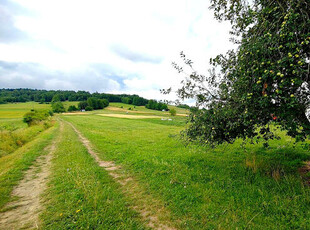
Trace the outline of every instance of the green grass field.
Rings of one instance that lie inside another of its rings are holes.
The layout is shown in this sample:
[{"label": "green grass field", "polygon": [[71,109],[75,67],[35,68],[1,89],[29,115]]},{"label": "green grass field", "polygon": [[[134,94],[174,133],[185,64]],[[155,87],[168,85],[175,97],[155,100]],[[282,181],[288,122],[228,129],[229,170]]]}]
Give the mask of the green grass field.
[{"label": "green grass field", "polygon": [[114,118],[66,116],[64,119],[76,124],[78,128],[94,144],[102,159],[114,161],[122,165],[140,180],[149,192],[164,201],[180,224],[178,227],[186,229],[221,228],[254,228],[267,229],[273,226],[279,229],[290,228],[306,228],[310,223],[310,197],[309,188],[305,188],[297,172],[303,161],[309,158],[309,152],[303,150],[300,146],[294,147],[286,140],[271,143],[271,148],[267,150],[260,146],[247,146],[246,150],[242,149],[238,143],[213,149],[194,146],[185,146],[175,137],[182,128],[178,126],[167,125],[163,122],[156,124],[148,120],[119,119]]},{"label": "green grass field", "polygon": [[[24,146],[4,157],[0,158],[0,207],[4,207],[11,200],[10,193],[27,169],[39,155],[46,154],[44,147],[58,136],[59,138],[51,167],[48,188],[42,196],[44,209],[40,216],[42,229],[150,229],[145,218],[137,209],[142,198],[144,205],[154,206],[154,200],[163,205],[169,215],[170,225],[177,229],[308,229],[310,225],[310,188],[304,184],[298,170],[310,157],[309,149],[304,148],[302,144],[294,144],[293,140],[281,133],[282,139],[271,141],[268,150],[262,144],[241,146],[241,141],[228,145],[221,145],[215,148],[197,146],[193,144],[185,145],[179,138],[179,133],[185,126],[186,110],[177,109],[178,116],[172,117],[166,112],[149,110],[142,107],[135,107],[118,103],[113,103],[107,108],[90,112],[57,115],[58,120],[54,127],[42,132]],[[103,168],[98,166],[67,122],[73,124],[89,141],[101,160],[114,162],[122,168],[123,172],[130,176],[147,196],[135,196],[131,188],[120,184]],[[31,103],[0,106],[1,122],[2,129],[26,128],[20,121],[22,116],[13,114],[3,116],[8,110],[18,113],[31,107]],[[63,132],[59,132],[59,122],[64,124]],[[35,104],[33,106],[48,106]]]},{"label": "green grass field", "polygon": [[[13,152],[35,138],[39,134],[46,129],[46,125],[42,124],[30,127],[22,120],[24,114],[28,112],[32,109],[41,110],[51,110],[51,104],[41,104],[34,102],[28,102],[26,103],[4,104],[0,104],[0,140],[1,138],[0,147],[0,157],[5,156]],[[76,105],[78,102],[65,102],[64,105],[67,109],[71,105]]]},{"label": "green grass field", "polygon": [[[32,109],[39,110],[51,110],[51,104],[40,104],[36,102],[27,102],[25,103],[3,104],[0,104],[0,123],[2,123],[2,119],[7,119],[22,118],[24,114]],[[69,102],[67,101],[63,103],[66,109],[71,105],[76,105],[79,103],[77,102]]]}]

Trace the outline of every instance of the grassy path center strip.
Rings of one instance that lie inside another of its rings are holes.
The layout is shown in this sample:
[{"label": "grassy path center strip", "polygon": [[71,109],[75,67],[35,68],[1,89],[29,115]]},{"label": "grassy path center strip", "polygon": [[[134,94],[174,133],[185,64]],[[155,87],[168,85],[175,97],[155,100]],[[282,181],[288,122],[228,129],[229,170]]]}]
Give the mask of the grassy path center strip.
[{"label": "grassy path center strip", "polygon": [[[87,149],[87,150],[97,162],[99,166],[103,168],[108,171],[109,175],[114,178],[116,182],[122,185],[124,193],[128,196],[135,202],[135,206],[132,208],[139,213],[143,219],[147,222],[147,226],[154,229],[162,229],[171,230],[175,229],[172,224],[166,221],[162,221],[162,217],[170,216],[169,212],[157,201],[153,199],[150,194],[144,194],[143,191],[137,191],[140,187],[137,181],[135,181],[132,177],[127,175],[121,170],[121,166],[117,165],[111,161],[104,161],[99,158],[97,153],[93,149],[89,140],[83,136],[81,132],[71,123],[67,122],[74,130],[78,135],[80,140]],[[152,203],[157,205],[155,206],[149,206],[147,205],[152,199]],[[148,201],[143,203],[143,200]],[[158,216],[159,213],[163,215]]]},{"label": "grassy path center strip", "polygon": [[[24,177],[17,186],[13,189],[12,196],[18,197],[18,200],[8,203],[5,208],[6,211],[2,212],[0,218],[0,229],[12,229],[29,228],[31,229],[39,227],[39,215],[42,210],[42,206],[40,198],[46,187],[47,179],[50,173],[49,169],[50,169],[51,160],[56,149],[58,139],[54,139],[52,143],[45,148],[48,150],[48,154],[38,157],[34,164],[29,169],[25,174]],[[60,125],[60,132],[62,132],[63,128],[62,122]]]}]

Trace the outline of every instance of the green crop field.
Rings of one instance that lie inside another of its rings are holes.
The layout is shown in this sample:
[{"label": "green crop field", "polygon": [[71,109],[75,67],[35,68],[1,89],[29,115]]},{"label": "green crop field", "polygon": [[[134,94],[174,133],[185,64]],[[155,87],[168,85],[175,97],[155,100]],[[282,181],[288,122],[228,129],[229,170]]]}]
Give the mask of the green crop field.
[{"label": "green crop field", "polygon": [[[54,116],[54,126],[42,130],[40,126],[28,127],[22,122],[22,115],[31,109],[49,109],[51,105],[34,103],[21,103],[0,105],[0,131],[30,133],[34,134],[26,143],[8,152],[0,158],[0,225],[9,228],[15,224],[2,219],[1,215],[21,213],[16,202],[24,199],[13,193],[22,181],[23,176],[34,166],[38,174],[47,167],[48,171],[45,189],[40,195],[40,209],[36,221],[41,229],[308,229],[310,225],[310,188],[305,183],[305,178],[300,175],[299,170],[310,157],[308,143],[296,143],[283,133],[279,133],[281,140],[272,140],[268,149],[261,144],[242,146],[240,141],[230,145],[221,145],[214,148],[192,144],[185,145],[180,138],[180,132],[185,128],[187,110],[177,108],[177,116],[171,116],[166,112],[150,110],[143,107],[112,102],[106,109],[87,112],[66,113]],[[51,156],[49,163],[41,164],[35,159],[46,156]],[[29,223],[22,221],[15,220],[27,228],[36,227]],[[34,181],[41,177],[32,176]],[[47,146],[53,146],[51,152]]]}]

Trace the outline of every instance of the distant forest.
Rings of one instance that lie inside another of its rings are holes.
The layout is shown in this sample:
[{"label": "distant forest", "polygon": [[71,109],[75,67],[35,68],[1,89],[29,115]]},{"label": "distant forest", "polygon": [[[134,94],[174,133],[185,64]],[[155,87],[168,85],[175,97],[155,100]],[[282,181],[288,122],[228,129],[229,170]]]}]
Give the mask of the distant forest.
[{"label": "distant forest", "polygon": [[139,106],[148,104],[149,100],[146,99],[137,95],[119,94],[110,94],[102,93],[94,92],[96,93],[91,93],[84,91],[72,91],[50,90],[23,89],[0,89],[0,104],[8,103],[21,102],[33,101],[43,103],[48,103],[52,102],[53,98],[56,97],[60,99],[60,101],[87,101],[88,98],[94,97],[100,99],[106,99],[110,102],[122,102],[127,104],[131,104]]}]

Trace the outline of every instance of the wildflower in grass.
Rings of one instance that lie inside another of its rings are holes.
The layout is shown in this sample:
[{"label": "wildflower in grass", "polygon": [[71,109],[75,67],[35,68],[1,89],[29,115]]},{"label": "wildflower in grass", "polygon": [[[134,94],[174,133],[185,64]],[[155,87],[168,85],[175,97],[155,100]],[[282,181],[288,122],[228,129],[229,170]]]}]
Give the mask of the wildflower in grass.
[{"label": "wildflower in grass", "polygon": [[77,212],[76,213],[80,212],[82,210],[79,209],[75,211]]}]

